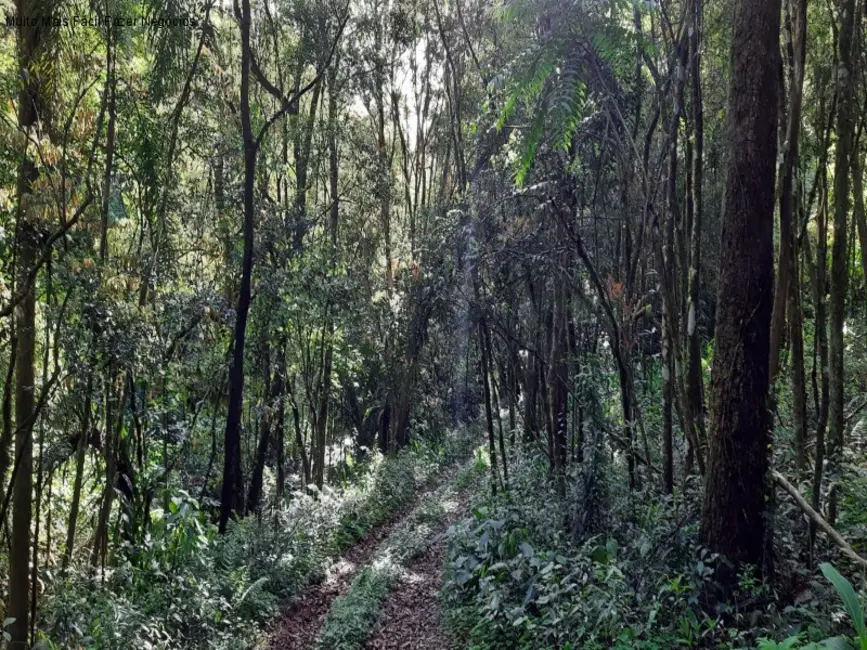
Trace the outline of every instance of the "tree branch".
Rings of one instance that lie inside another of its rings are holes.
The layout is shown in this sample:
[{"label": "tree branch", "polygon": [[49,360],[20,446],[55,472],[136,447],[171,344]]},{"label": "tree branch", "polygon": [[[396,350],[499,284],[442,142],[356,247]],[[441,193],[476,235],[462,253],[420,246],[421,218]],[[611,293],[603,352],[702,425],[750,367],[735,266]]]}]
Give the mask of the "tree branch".
[{"label": "tree branch", "polygon": [[834,542],[845,556],[863,569],[867,569],[867,560],[857,554],[850,544],[818,513],[810,506],[797,489],[781,474],[773,469],[772,474],[774,481],[782,487],[792,498],[809,519],[826,533],[830,539]]}]

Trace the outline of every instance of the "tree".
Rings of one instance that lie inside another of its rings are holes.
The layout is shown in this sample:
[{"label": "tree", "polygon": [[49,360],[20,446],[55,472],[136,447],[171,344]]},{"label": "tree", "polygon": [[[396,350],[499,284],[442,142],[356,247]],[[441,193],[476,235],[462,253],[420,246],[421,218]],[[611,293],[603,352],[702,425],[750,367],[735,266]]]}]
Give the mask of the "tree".
[{"label": "tree", "polygon": [[7,617],[14,619],[9,630],[11,648],[27,648],[30,631],[30,564],[33,474],[33,434],[36,411],[34,371],[36,347],[36,278],[41,241],[40,223],[45,201],[39,197],[35,186],[40,174],[36,161],[38,156],[30,139],[38,141],[48,130],[51,118],[49,100],[52,67],[48,64],[52,45],[51,28],[42,24],[36,17],[51,14],[54,4],[17,0],[16,5],[17,16],[31,19],[19,28],[18,64],[21,75],[21,86],[18,99],[18,124],[26,139],[18,169],[16,219],[16,241],[17,257],[16,288],[22,293],[19,304],[15,306],[16,353],[15,366],[15,411],[13,508]]},{"label": "tree", "polygon": [[731,53],[732,71],[728,110],[728,136],[730,149],[725,188],[717,297],[709,456],[701,530],[701,542],[738,565],[763,563],[766,482],[768,469],[769,416],[767,400],[769,383],[769,341],[773,291],[773,219],[777,126],[780,0],[737,0],[734,5]]},{"label": "tree", "polygon": [[[853,35],[855,20],[855,0],[840,0],[838,4],[840,24],[839,37],[839,58],[836,76],[837,111],[836,120],[837,142],[835,156],[833,197],[833,242],[832,246],[829,309],[829,362],[830,392],[828,440],[828,457],[833,467],[839,467],[843,446],[845,423],[844,343],[845,305],[849,274],[848,265],[848,215],[850,207],[850,194],[851,178],[850,160],[853,150],[854,125],[853,114]],[[833,526],[836,520],[838,489],[835,483],[829,496],[828,513],[829,523]],[[832,474],[836,481],[836,471]]]},{"label": "tree", "polygon": [[[220,531],[225,532],[230,517],[244,511],[244,492],[240,453],[241,439],[241,415],[244,387],[244,356],[246,333],[252,293],[253,252],[255,227],[255,186],[257,157],[264,138],[272,125],[294,108],[305,94],[320,84],[324,71],[329,65],[349,16],[348,10],[339,18],[338,27],[331,46],[312,80],[288,96],[265,77],[262,71],[254,61],[251,40],[252,13],[250,0],[241,0],[241,6],[236,8],[241,37],[241,75],[240,108],[244,163],[243,202],[243,224],[244,246],[233,339],[233,351],[229,374],[229,402],[224,439],[224,464],[221,496]],[[255,75],[260,84],[278,101],[278,108],[254,135],[250,103],[251,91],[251,74]]]}]

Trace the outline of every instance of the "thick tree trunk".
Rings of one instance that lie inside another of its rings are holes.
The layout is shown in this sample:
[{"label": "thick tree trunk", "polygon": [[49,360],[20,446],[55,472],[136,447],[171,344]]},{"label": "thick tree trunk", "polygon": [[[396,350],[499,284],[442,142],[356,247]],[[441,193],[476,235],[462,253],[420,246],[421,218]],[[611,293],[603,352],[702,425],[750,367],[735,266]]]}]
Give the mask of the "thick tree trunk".
[{"label": "thick tree trunk", "polygon": [[[31,539],[33,450],[32,437],[35,409],[34,388],[35,338],[35,288],[32,282],[16,310],[17,348],[15,406],[16,422],[15,445],[15,478],[12,488],[12,500],[13,508],[11,546],[9,561],[9,601],[6,617],[15,619],[8,630],[11,635],[10,648],[28,648],[30,589],[30,545]],[[25,286],[38,255],[37,233],[23,207],[19,207],[19,231],[17,236],[18,286]],[[23,163],[19,175],[19,206],[31,192],[30,186],[37,176],[35,168],[30,163]]]},{"label": "thick tree trunk", "polygon": [[[733,14],[732,77],[729,95],[728,141],[731,147],[727,171],[721,244],[713,377],[713,402],[709,460],[701,528],[701,542],[738,565],[747,563],[761,566],[763,561],[770,419],[767,401],[769,382],[769,340],[773,293],[773,219],[775,192],[780,11],[780,0],[736,0]],[[726,571],[720,578],[729,583],[736,575]]]}]

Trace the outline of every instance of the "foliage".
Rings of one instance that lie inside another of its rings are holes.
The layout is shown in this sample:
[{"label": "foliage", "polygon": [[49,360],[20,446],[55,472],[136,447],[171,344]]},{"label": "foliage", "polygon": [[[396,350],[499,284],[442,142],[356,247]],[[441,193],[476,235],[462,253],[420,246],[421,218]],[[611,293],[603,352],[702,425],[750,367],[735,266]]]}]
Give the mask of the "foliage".
[{"label": "foliage", "polygon": [[[532,453],[515,460],[512,491],[494,500],[478,492],[472,518],[461,521],[451,532],[445,583],[441,596],[449,630],[459,646],[479,650],[507,647],[522,648],[747,648],[855,647],[841,637],[828,638],[831,610],[821,584],[810,584],[814,597],[798,606],[758,611],[750,602],[769,602],[769,590],[747,570],[741,575],[738,591],[720,602],[714,577],[719,560],[696,543],[698,504],[690,494],[681,495],[680,503],[652,497],[649,491],[637,498],[617,486],[617,468],[607,467],[601,479],[606,485],[602,519],[595,524],[593,534],[577,543],[564,534],[557,514],[563,511],[543,464]],[[777,646],[766,634],[783,629],[801,630]],[[549,507],[538,509],[538,495],[544,491]],[[856,597],[851,618],[857,624],[859,607]],[[579,485],[577,474],[572,480],[573,491]],[[823,572],[834,571],[829,565],[822,565]]]},{"label": "foliage", "polygon": [[[122,549],[122,558],[103,574],[75,566],[67,575],[50,573],[41,627],[51,647],[96,649],[149,648],[165,650],[201,648],[233,648],[255,636],[259,627],[307,585],[322,578],[329,562],[396,510],[408,503],[417,492],[456,458],[441,445],[419,445],[388,458],[373,454],[353,485],[337,491],[329,489],[320,494],[294,493],[286,504],[270,514],[274,521],[245,518],[231,527],[227,535],[221,537],[195,500],[185,496],[172,499],[169,512],[153,511],[154,524],[143,549]],[[449,445],[464,451],[469,444],[453,442]],[[471,437],[462,433],[446,438]]]},{"label": "foliage", "polygon": [[455,515],[457,492],[479,481],[485,474],[486,466],[475,461],[461,469],[457,476],[429,495],[380,545],[353,581],[347,593],[337,598],[330,609],[316,642],[316,648],[323,650],[355,650],[362,647],[377,618],[381,604],[393,586],[398,582],[409,563],[425,549],[433,534],[448,517]]},{"label": "foliage", "polygon": [[823,574],[832,584],[838,595],[842,600],[846,611],[854,626],[857,637],[853,638],[839,636],[825,639],[821,641],[802,644],[802,634],[791,636],[779,643],[767,638],[763,637],[758,640],[758,650],[819,650],[823,648],[834,650],[863,650],[867,649],[867,629],[865,623],[864,611],[860,600],[849,581],[844,577],[829,563],[823,563],[819,566]]}]

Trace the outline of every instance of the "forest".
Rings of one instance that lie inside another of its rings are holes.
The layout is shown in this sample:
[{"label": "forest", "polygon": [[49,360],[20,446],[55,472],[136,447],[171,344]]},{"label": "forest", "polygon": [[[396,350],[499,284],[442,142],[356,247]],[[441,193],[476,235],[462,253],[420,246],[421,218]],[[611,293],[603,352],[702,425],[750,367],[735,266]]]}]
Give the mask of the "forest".
[{"label": "forest", "polygon": [[465,650],[867,649],[867,132],[867,0],[0,0],[0,584],[0,650]]}]

